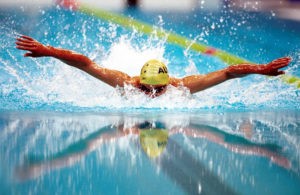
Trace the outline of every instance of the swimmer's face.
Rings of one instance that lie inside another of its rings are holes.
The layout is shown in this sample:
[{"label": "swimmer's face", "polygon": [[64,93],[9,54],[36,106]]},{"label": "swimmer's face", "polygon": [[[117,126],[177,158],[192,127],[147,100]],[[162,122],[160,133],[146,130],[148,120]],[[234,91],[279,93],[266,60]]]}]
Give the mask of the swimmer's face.
[{"label": "swimmer's face", "polygon": [[167,85],[154,85],[142,84],[146,90],[144,91],[149,92],[153,92],[154,90],[156,94],[161,94],[165,92],[167,88]]},{"label": "swimmer's face", "polygon": [[144,87],[150,90],[154,90],[159,89],[166,88],[167,85],[154,85],[142,84]]}]

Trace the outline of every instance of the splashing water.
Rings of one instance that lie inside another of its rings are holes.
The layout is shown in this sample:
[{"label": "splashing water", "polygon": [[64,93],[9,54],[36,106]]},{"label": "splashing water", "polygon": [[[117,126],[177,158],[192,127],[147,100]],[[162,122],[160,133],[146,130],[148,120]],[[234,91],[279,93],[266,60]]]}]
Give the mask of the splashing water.
[{"label": "splashing water", "polygon": [[[210,109],[249,110],[254,109],[293,108],[300,109],[300,103],[299,90],[292,86],[284,84],[277,78],[268,78],[260,76],[250,76],[246,78],[228,81],[220,85],[191,96],[186,88],[176,88],[169,86],[166,94],[153,99],[135,89],[131,86],[127,86],[123,89],[114,89],[81,71],[68,66],[55,59],[47,58],[39,58],[35,59],[22,57],[23,52],[14,48],[14,40],[17,35],[27,33],[25,29],[13,29],[1,25],[1,37],[0,80],[1,86],[0,93],[1,109],[10,110],[59,110],[70,111],[116,109],[189,109],[202,110]],[[88,56],[100,65],[105,67],[122,71],[132,76],[138,75],[141,67],[146,61],[153,58],[161,60],[167,64],[171,76],[181,77],[193,74],[203,74],[220,69],[227,66],[217,58],[196,53],[188,49],[182,49],[175,45],[170,45],[164,40],[157,39],[154,35],[149,37],[136,32],[128,30],[116,25],[80,14],[57,9],[53,10],[49,9],[40,16],[39,22],[28,34],[46,44],[74,50]],[[286,71],[293,72],[299,65],[299,59]],[[8,18],[16,23],[23,23],[15,18]],[[159,17],[159,25],[165,25],[160,15]],[[298,59],[299,54],[293,54]],[[69,24],[76,21],[73,26]],[[46,19],[52,17],[52,21]],[[77,33],[76,28],[81,29]]]},{"label": "splashing water", "polygon": [[[255,194],[267,191],[289,193],[285,187],[288,182],[290,192],[298,192],[300,152],[299,137],[299,90],[293,86],[285,84],[278,78],[270,78],[256,75],[229,81],[193,95],[186,89],[169,86],[166,94],[153,99],[129,85],[115,89],[81,71],[52,58],[23,58],[24,52],[16,49],[14,44],[16,36],[23,34],[29,35],[45,44],[77,51],[89,57],[98,64],[108,68],[120,70],[132,76],[138,75],[141,67],[149,59],[156,58],[166,63],[172,77],[182,77],[193,74],[205,74],[227,66],[217,58],[194,52],[188,48],[181,48],[155,36],[156,32],[151,36],[146,36],[135,31],[76,12],[57,9],[41,10],[36,14],[28,16],[23,12],[3,12],[4,17],[0,15],[0,110],[0,133],[1,157],[0,164],[3,170],[0,175],[3,181],[0,187],[5,194],[24,193],[32,193],[37,194],[46,190],[58,192],[67,190],[73,193],[89,192],[97,194],[103,186],[113,185],[105,194],[124,192],[140,191],[144,189],[153,189],[172,194],[180,193],[181,188],[176,181],[161,181],[166,178],[168,171],[160,162],[153,168],[153,164],[143,152],[137,135],[128,135],[122,138],[110,140],[105,144],[96,138],[112,133],[118,133],[118,127],[123,124],[128,129],[144,122],[163,122],[171,134],[171,129],[178,130],[179,134],[170,135],[169,148],[165,152],[168,167],[176,162],[178,170],[187,168],[190,176],[206,168],[227,184],[243,194]],[[230,17],[216,15],[214,21],[211,14],[201,23],[188,22],[190,26],[200,26],[191,32],[188,26],[182,27],[180,23],[174,23],[171,28],[196,42],[200,41],[215,46],[227,45],[229,50],[235,47],[238,53],[244,53],[247,57],[257,55],[257,61],[268,60],[276,55],[276,50],[266,57],[258,48],[262,47],[255,41],[245,41],[246,50],[238,40],[246,36],[248,22],[247,17],[233,19],[236,25],[229,25]],[[236,144],[242,148],[246,146],[265,146],[269,149],[278,149],[279,157],[286,157],[291,163],[291,170],[282,168],[285,164],[276,160],[276,156],[269,158],[247,152],[235,153],[235,147],[232,152],[227,146]],[[294,61],[285,71],[290,74],[299,76],[299,50],[292,49],[285,45]],[[225,141],[223,146],[201,137],[195,138],[195,132],[216,136]],[[197,182],[198,193],[212,188],[196,177],[192,180]],[[170,26],[166,15],[158,15],[158,27],[162,28]],[[203,166],[189,166],[191,161],[186,154],[198,159]],[[160,187],[149,188],[148,182],[137,185],[136,181],[144,181],[144,176],[155,182],[151,185]],[[237,36],[230,41],[223,33],[222,29],[230,29],[228,34]],[[66,157],[67,163],[56,167],[59,157]],[[222,34],[220,44],[211,44],[214,38],[217,43],[218,32]],[[51,112],[20,112],[20,110],[46,110]],[[182,130],[194,129],[193,134],[184,134]],[[23,183],[14,184],[16,178],[24,179]],[[83,145],[89,149],[88,154],[81,150]],[[237,112],[221,112],[224,110],[232,110]],[[263,47],[263,51],[274,47]],[[268,178],[279,178],[274,182]],[[286,44],[289,36],[283,38]],[[188,181],[180,177],[184,184]],[[66,111],[66,113],[56,112],[50,111]],[[216,179],[210,182],[215,185]],[[38,169],[39,161],[42,168]],[[185,187],[192,186],[189,182]],[[281,109],[296,109],[291,111]],[[276,184],[275,188],[269,183]],[[177,142],[179,147],[174,147]],[[27,20],[31,22],[29,26]]]}]

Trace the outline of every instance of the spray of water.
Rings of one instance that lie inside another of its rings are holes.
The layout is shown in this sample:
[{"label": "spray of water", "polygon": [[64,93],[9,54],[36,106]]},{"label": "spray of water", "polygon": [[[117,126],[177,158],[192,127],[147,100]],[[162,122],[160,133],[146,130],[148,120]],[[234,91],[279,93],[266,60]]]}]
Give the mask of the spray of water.
[{"label": "spray of water", "polygon": [[[49,58],[41,58],[35,59],[22,57],[23,53],[14,48],[14,40],[20,33],[7,27],[1,27],[2,31],[0,66],[0,79],[1,87],[0,91],[1,109],[41,110],[67,110],[130,109],[218,109],[231,109],[284,108],[300,108],[299,102],[299,91],[295,87],[284,84],[277,78],[268,78],[260,76],[251,76],[246,78],[229,81],[205,91],[192,95],[184,87],[176,88],[169,86],[167,93],[159,97],[152,99],[131,86],[127,86],[123,89],[114,89],[81,71],[68,66],[57,60]],[[152,36],[147,37],[135,31],[127,31],[117,25],[98,22],[94,19],[90,21],[81,16],[78,20],[78,24],[81,28],[81,32],[76,34],[66,19],[52,24],[42,24],[45,26],[49,25],[46,37],[50,37],[45,41],[55,46],[69,48],[84,53],[101,66],[122,71],[132,76],[139,75],[140,68],[149,59],[159,59],[166,63],[171,75],[175,77],[181,77],[193,74],[204,74],[225,67],[224,63],[213,57],[193,52],[189,48],[181,49],[173,45],[168,44],[166,40],[157,38],[154,31]],[[225,18],[220,18],[217,24],[212,23],[211,28],[195,37],[195,41],[206,38],[214,28],[222,28]],[[51,37],[51,25],[57,27],[58,22],[61,27],[56,35],[60,40]],[[299,59],[287,71],[295,71],[299,65]],[[162,28],[164,21],[159,15],[158,28]],[[299,54],[292,54],[298,59]],[[41,19],[43,23],[47,20]],[[43,12],[43,16],[48,15]],[[67,33],[71,31],[71,36]],[[207,35],[202,34],[207,31]],[[89,22],[93,24],[92,28]]]}]

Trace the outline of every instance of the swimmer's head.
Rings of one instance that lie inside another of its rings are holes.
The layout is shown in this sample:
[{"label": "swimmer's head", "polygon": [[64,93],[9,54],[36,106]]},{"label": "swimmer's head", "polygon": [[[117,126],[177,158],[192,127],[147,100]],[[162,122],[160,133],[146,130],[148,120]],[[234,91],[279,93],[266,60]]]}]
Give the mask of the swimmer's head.
[{"label": "swimmer's head", "polygon": [[161,86],[166,85],[169,83],[169,77],[167,68],[165,65],[165,64],[160,61],[153,59],[154,60],[149,60],[149,61],[145,63],[141,70],[140,77],[140,82],[141,84],[152,85],[157,85]]},{"label": "swimmer's head", "polygon": [[146,126],[138,128],[140,129],[140,143],[145,153],[151,158],[155,158],[161,155],[162,153],[165,149],[168,141],[168,132],[163,126],[151,127],[144,127]]}]

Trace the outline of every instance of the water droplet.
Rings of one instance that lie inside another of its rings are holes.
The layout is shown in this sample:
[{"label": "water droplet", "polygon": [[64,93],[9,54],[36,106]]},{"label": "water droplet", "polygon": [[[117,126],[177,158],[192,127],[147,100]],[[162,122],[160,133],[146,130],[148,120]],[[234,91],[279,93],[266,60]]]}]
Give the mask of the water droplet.
[{"label": "water droplet", "polygon": [[200,195],[202,191],[202,187],[200,181],[198,184],[198,192]]},{"label": "water droplet", "polygon": [[224,23],[224,18],[222,16],[220,19],[221,24],[223,21]]},{"label": "water droplet", "polygon": [[276,16],[275,12],[272,11],[271,13],[274,18]]}]

